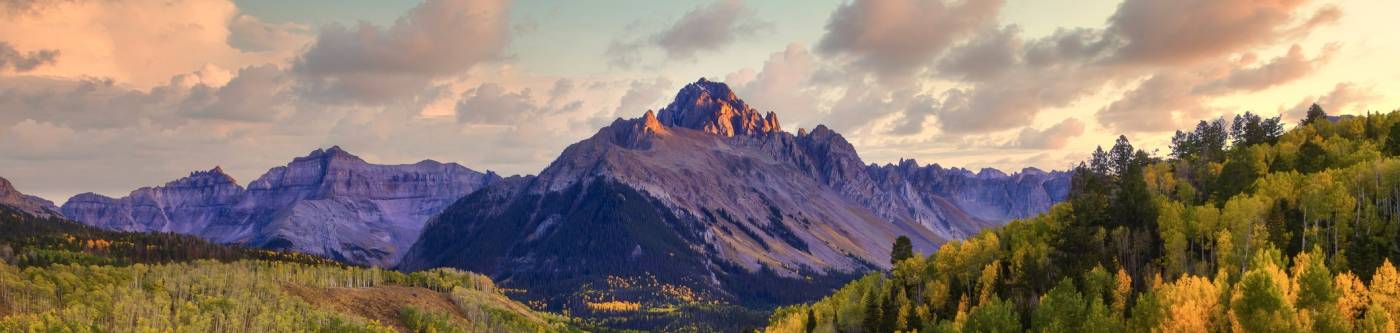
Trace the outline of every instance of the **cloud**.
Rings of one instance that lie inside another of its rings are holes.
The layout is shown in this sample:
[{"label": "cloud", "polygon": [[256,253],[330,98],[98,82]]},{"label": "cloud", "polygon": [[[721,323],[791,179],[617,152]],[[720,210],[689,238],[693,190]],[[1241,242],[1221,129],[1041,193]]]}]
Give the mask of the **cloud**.
[{"label": "cloud", "polygon": [[117,86],[114,82],[108,79],[71,80],[55,78],[22,76],[18,77],[0,77],[0,109],[7,110],[0,113],[0,127],[10,126],[28,119],[77,129],[122,127],[134,125],[140,121],[158,117],[184,100],[185,89],[154,89],[149,92],[136,91]]},{"label": "cloud", "polygon": [[1140,132],[1158,132],[1176,129],[1183,119],[1188,122],[1214,111],[1206,106],[1203,96],[1193,93],[1194,85],[1199,81],[1190,74],[1182,71],[1166,71],[1152,76],[1097,113],[1098,123],[1121,131]]},{"label": "cloud", "polygon": [[610,42],[604,53],[604,57],[608,59],[608,65],[620,68],[631,68],[641,61],[641,52],[646,45],[639,41],[627,41],[615,39]]},{"label": "cloud", "polygon": [[502,0],[427,0],[398,19],[393,26],[386,28],[363,22],[353,28],[335,25],[324,28],[310,49],[297,60],[293,70],[304,78],[302,83],[309,92],[328,102],[347,101],[371,103],[382,103],[406,97],[428,85],[430,80],[462,73],[478,63],[499,58],[508,41],[507,4]]},{"label": "cloud", "polygon": [[617,108],[609,115],[598,116],[593,123],[594,127],[606,125],[618,117],[629,118],[641,116],[647,110],[654,110],[667,101],[663,101],[673,87],[672,82],[664,77],[658,77],[648,80],[634,80],[629,83],[627,91],[619,100]]},{"label": "cloud", "polygon": [[[895,127],[891,129],[890,133],[898,135],[909,135],[922,133],[925,128],[925,123],[927,119],[933,116],[940,106],[938,101],[927,95],[914,96],[914,99],[906,104],[899,122]],[[957,91],[953,91],[949,93],[957,93]]]},{"label": "cloud", "polygon": [[907,92],[894,92],[878,88],[872,85],[852,84],[844,88],[844,92],[840,96],[830,107],[830,112],[820,121],[825,124],[843,132],[852,132],[870,124],[878,119],[886,117],[895,112],[899,112],[906,109],[904,104],[898,102]]},{"label": "cloud", "polygon": [[993,23],[1005,1],[999,0],[964,0],[957,2],[938,0],[858,0],[840,5],[827,21],[826,30],[816,48],[822,55],[849,58],[858,66],[871,71],[884,78],[905,79],[917,73],[953,44],[981,28]]},{"label": "cloud", "polygon": [[0,109],[16,111],[0,113],[0,126],[7,126],[27,120],[40,121],[78,130],[123,128],[144,124],[166,127],[178,126],[196,119],[248,122],[262,122],[278,120],[297,107],[295,97],[290,95],[289,82],[284,72],[274,64],[242,68],[236,75],[211,64],[201,70],[172,77],[167,84],[144,91],[122,86],[109,79],[76,80],[42,77],[0,77]]},{"label": "cloud", "polygon": [[1303,78],[1327,61],[1335,50],[1335,46],[1330,45],[1314,58],[1309,60],[1298,45],[1294,45],[1287,54],[1255,67],[1240,67],[1251,62],[1254,55],[1248,55],[1240,61],[1201,67],[1185,67],[1181,69],[1160,71],[1099,112],[1098,119],[1102,125],[1124,131],[1147,132],[1169,131],[1221,110],[1206,105],[1214,98],[1234,93],[1259,91]]},{"label": "cloud", "polygon": [[[612,67],[630,68],[641,62],[642,52],[653,47],[664,51],[666,55],[665,61],[684,60],[694,60],[700,53],[717,51],[727,47],[743,37],[753,36],[773,28],[772,23],[758,19],[753,11],[744,5],[743,0],[717,0],[707,5],[698,7],[689,11],[667,27],[656,33],[645,37],[621,38],[612,40],[605,51],[604,56]],[[628,25],[628,31],[640,28],[642,22],[635,22]]]},{"label": "cloud", "polygon": [[1084,123],[1075,118],[1068,118],[1048,128],[1040,130],[1029,127],[1022,129],[1016,139],[1007,145],[1013,147],[1031,149],[1057,149],[1064,148],[1070,140],[1083,134],[1085,129]]},{"label": "cloud", "polygon": [[725,81],[748,103],[757,109],[777,112],[785,122],[810,125],[819,117],[817,89],[811,87],[811,77],[816,66],[815,60],[803,45],[794,43],[787,45],[783,51],[772,53],[764,63],[761,71],[743,70],[726,76]]},{"label": "cloud", "polygon": [[1327,113],[1335,115],[1345,113],[1358,107],[1365,107],[1365,103],[1377,101],[1383,97],[1371,87],[1362,86],[1349,82],[1337,83],[1327,94],[1319,96],[1305,97],[1290,108],[1280,107],[1278,112],[1289,120],[1300,120],[1305,118],[1306,110],[1315,103],[1324,108]]},{"label": "cloud", "polygon": [[502,86],[492,83],[486,83],[464,93],[455,108],[458,121],[462,123],[483,124],[502,124],[511,123],[524,116],[542,112],[543,108],[535,102],[529,89],[513,92],[506,91]]},{"label": "cloud", "polygon": [[308,44],[312,39],[311,29],[306,25],[294,23],[273,24],[265,22],[254,16],[243,14],[235,17],[229,23],[230,33],[228,37],[228,44],[245,52],[263,52],[285,50],[296,50]]},{"label": "cloud", "polygon": [[282,63],[296,54],[300,48],[246,52],[230,45],[230,27],[238,15],[238,8],[229,0],[186,0],[180,1],[150,0],[102,1],[27,0],[18,5],[12,2],[8,10],[0,11],[0,34],[11,47],[20,50],[51,50],[60,55],[59,61],[35,68],[25,74],[62,77],[97,77],[110,78],[124,85],[145,89],[165,84],[170,77],[197,70],[209,64],[224,68],[239,68],[270,63]]},{"label": "cloud", "polygon": [[1237,91],[1258,91],[1305,77],[1319,67],[1327,62],[1336,50],[1335,46],[1330,46],[1314,59],[1309,59],[1303,54],[1302,47],[1294,44],[1287,54],[1274,59],[1267,63],[1257,67],[1236,69],[1225,78],[1206,84],[1196,89],[1197,93],[1214,94],[1219,94]]},{"label": "cloud", "polygon": [[1064,107],[1100,90],[1103,86],[1118,81],[1119,69],[1096,67],[1073,63],[1067,63],[1054,66],[1039,67],[1023,66],[1014,67],[1005,74],[990,80],[979,82],[968,88],[952,88],[946,94],[937,113],[940,127],[944,134],[955,136],[1000,131],[1030,125],[1040,111],[1047,108]]},{"label": "cloud", "polygon": [[1021,40],[1019,36],[1020,28],[1015,25],[1009,25],[1000,29],[988,29],[981,32],[979,36],[962,45],[953,48],[948,55],[940,60],[938,67],[941,76],[952,77],[975,81],[992,79],[1005,73],[1020,61]]},{"label": "cloud", "polygon": [[1301,12],[1309,0],[1125,0],[1109,20],[1110,25],[1106,32],[1120,40],[1121,46],[1117,53],[1116,60],[1133,63],[1177,65],[1194,63],[1249,48],[1268,45],[1286,37],[1295,37],[1308,32],[1315,27],[1336,21],[1340,16],[1339,10],[1330,6],[1315,10],[1311,16]]},{"label": "cloud", "polygon": [[21,73],[31,71],[41,66],[54,64],[60,53],[58,50],[49,49],[26,52],[20,52],[7,42],[0,41],[0,72],[11,71]]},{"label": "cloud", "polygon": [[294,111],[294,97],[291,91],[292,82],[285,71],[275,65],[268,65],[242,68],[234,79],[212,91],[212,101],[202,108],[193,112],[191,116],[238,121],[273,121],[281,118]]},{"label": "cloud", "polygon": [[[1125,0],[1103,29],[1060,29],[1048,36],[1021,42],[1015,26],[984,30],[940,59],[935,78],[958,80],[963,84],[949,88],[937,114],[943,134],[956,135],[1004,130],[1028,125],[1042,109],[1068,106],[1111,86],[1136,83],[1140,84],[1100,110],[1096,120],[1107,127],[1128,131],[1159,131],[1175,128],[1175,119],[1198,117],[1217,111],[1205,105],[1213,98],[1233,93],[1258,91],[1306,77],[1329,59],[1335,47],[1331,45],[1316,58],[1308,59],[1299,48],[1256,67],[1250,50],[1301,37],[1317,27],[1330,23],[1340,14],[1336,8],[1325,6],[1313,11],[1304,6],[1308,0],[1251,1],[1247,0]],[[1233,62],[1230,57],[1241,54],[1247,55]]]},{"label": "cloud", "polygon": [[718,0],[706,6],[698,7],[688,12],[672,25],[651,38],[652,42],[666,52],[670,59],[693,59],[698,52],[717,50],[732,44],[737,38],[755,34],[761,30],[771,28],[771,24],[757,19],[752,11],[739,0]]}]

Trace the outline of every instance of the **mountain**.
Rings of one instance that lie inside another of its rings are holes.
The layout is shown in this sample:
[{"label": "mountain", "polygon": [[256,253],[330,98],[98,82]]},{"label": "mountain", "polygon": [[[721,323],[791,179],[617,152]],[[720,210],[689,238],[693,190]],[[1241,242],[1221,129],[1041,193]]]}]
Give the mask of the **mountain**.
[{"label": "mountain", "polygon": [[[870,270],[889,267],[889,247],[898,235],[911,238],[916,249],[928,253],[940,244],[1013,219],[1035,215],[1067,196],[1069,174],[1028,169],[1010,176],[992,169],[980,172],[919,165],[909,159],[897,165],[865,165],[849,142],[825,125],[793,134],[782,130],[775,113],[761,114],[736,96],[725,84],[702,79],[683,88],[667,107],[633,120],[618,119],[589,138],[572,145],[537,176],[513,177],[469,195],[447,209],[424,228],[424,233],[399,266],[408,270],[445,266],[462,268],[491,275],[507,286],[527,288],[548,305],[578,314],[601,313],[591,303],[599,294],[649,307],[670,301],[686,303],[722,302],[760,308],[806,300]],[[683,298],[671,292],[646,294],[614,279],[649,281],[657,290],[685,290]]]},{"label": "mountain", "polygon": [[385,267],[394,265],[408,247],[417,239],[424,222],[461,197],[499,179],[494,173],[480,173],[454,163],[441,163],[429,160],[407,165],[382,165],[370,164],[338,147],[318,149],[283,166],[273,168],[244,188],[219,168],[194,173],[161,186],[140,188],[121,198],[111,198],[91,193],[78,194],[64,204],[60,210],[69,218],[91,225],[114,230],[173,232],[194,235],[220,243],[233,243],[272,249],[284,249],[326,256],[347,262]]},{"label": "mountain", "polygon": [[15,189],[9,181],[0,177],[0,205],[8,206],[23,212],[40,217],[50,217],[61,216],[59,208],[55,206],[53,202],[47,200],[36,196],[28,195],[22,193]]}]

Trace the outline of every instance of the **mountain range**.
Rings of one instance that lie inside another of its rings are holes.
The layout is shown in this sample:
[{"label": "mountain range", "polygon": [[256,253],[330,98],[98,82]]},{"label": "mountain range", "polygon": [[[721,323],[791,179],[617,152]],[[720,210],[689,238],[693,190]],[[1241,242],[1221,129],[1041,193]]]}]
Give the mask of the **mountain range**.
[{"label": "mountain range", "polygon": [[[597,305],[617,301],[645,307],[691,304],[735,304],[752,310],[810,300],[868,271],[890,267],[890,246],[900,235],[910,238],[916,251],[932,252],[941,244],[1014,219],[1034,216],[1067,197],[1070,174],[1027,168],[1009,175],[993,168],[974,171],[902,160],[895,164],[866,164],[845,137],[825,126],[786,132],[774,112],[762,113],[739,98],[727,85],[702,79],[684,87],[666,107],[633,119],[618,119],[589,138],[572,145],[538,175],[503,178],[455,164],[428,160],[408,165],[374,165],[338,147],[317,150],[271,170],[244,186],[217,167],[157,186],[139,188],[118,199],[92,193],[77,194],[59,208],[39,198],[20,194],[0,181],[0,203],[36,213],[56,215],[109,230],[187,233],[216,242],[315,254],[350,263],[413,271],[439,267],[460,268],[489,275],[506,287],[526,290],[523,297],[548,308],[588,316],[608,313]],[[653,322],[632,327],[655,327]]]},{"label": "mountain range", "polygon": [[379,165],[370,163],[338,147],[318,149],[283,166],[273,168],[244,188],[220,168],[196,172],[161,186],[139,188],[122,198],[112,198],[92,193],[78,194],[61,206],[63,216],[86,224],[113,230],[167,232],[195,235],[217,242],[296,251],[320,255],[351,263],[387,267],[394,266],[406,249],[416,240],[425,221],[464,195],[499,180],[493,172],[481,173],[454,163],[441,163],[429,160],[407,165]]},{"label": "mountain range", "polygon": [[[507,286],[527,288],[553,307],[586,312],[578,301],[618,277],[642,277],[672,290],[685,290],[703,300],[716,300],[760,307],[806,300],[869,270],[889,267],[890,246],[898,236],[908,236],[917,250],[931,253],[940,243],[972,234],[981,229],[1042,212],[1068,195],[1069,174],[1028,169],[1009,175],[989,168],[976,173],[905,160],[896,165],[866,165],[849,142],[825,125],[792,133],[783,131],[775,113],[762,114],[739,98],[725,84],[702,79],[684,87],[667,107],[635,119],[618,119],[589,138],[572,145],[537,176],[512,177],[467,196],[427,224],[422,237],[402,260],[400,269],[412,270],[448,266],[489,274]],[[647,296],[629,300],[648,303]]]}]

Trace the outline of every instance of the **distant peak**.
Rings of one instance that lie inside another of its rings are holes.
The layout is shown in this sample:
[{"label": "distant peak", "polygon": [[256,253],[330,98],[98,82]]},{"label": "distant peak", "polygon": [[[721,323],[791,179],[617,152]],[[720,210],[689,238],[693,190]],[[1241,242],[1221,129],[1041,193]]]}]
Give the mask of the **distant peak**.
[{"label": "distant peak", "polygon": [[986,168],[982,168],[977,174],[978,178],[986,179],[1003,178],[1007,177],[1007,174],[997,169],[988,167]]},{"label": "distant peak", "polygon": [[323,152],[327,155],[340,155],[355,156],[351,154],[337,145],[334,145]]},{"label": "distant peak", "polygon": [[660,123],[670,126],[689,128],[723,136],[746,135],[757,135],[781,131],[776,114],[771,112],[764,116],[737,97],[725,83],[712,81],[702,78],[695,82],[687,85],[678,92],[673,101],[659,112],[658,119]]},{"label": "distant peak", "polygon": [[354,155],[343,149],[339,145],[335,145],[329,148],[323,149],[318,148],[307,155],[298,159],[326,159],[343,158],[360,160],[359,156]]},{"label": "distant peak", "polygon": [[167,183],[166,187],[187,186],[201,186],[213,184],[236,184],[236,180],[231,176],[225,173],[220,166],[216,166],[208,171],[196,171],[192,172],[186,177],[175,180]]}]

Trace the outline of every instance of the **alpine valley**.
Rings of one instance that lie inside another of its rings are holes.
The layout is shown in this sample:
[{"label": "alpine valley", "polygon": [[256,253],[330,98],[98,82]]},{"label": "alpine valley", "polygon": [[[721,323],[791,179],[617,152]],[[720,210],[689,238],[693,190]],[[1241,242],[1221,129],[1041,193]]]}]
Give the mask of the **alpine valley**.
[{"label": "alpine valley", "polygon": [[978,171],[919,164],[912,159],[886,165],[865,164],[844,137],[826,126],[786,133],[774,112],[763,113],[741,100],[726,84],[702,79],[685,86],[665,108],[633,119],[619,119],[569,148],[537,175],[503,178],[454,164],[425,161],[408,165],[372,165],[340,148],[319,149],[276,168],[244,186],[217,167],[157,186],[137,189],[118,199],[91,193],[76,195],[57,209],[37,198],[6,194],[6,204],[36,214],[59,215],[92,226],[118,231],[184,233],[219,243],[305,253],[353,264],[396,268],[407,273],[448,266],[493,277],[516,298],[543,310],[569,313],[605,327],[656,330],[733,330],[761,325],[773,307],[812,300],[868,272],[890,268],[890,244],[904,235],[918,252],[931,252],[942,243],[1046,211],[1069,194],[1069,174],[1028,168],[1010,175],[990,168]]}]

